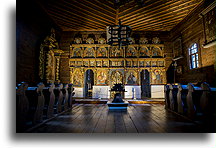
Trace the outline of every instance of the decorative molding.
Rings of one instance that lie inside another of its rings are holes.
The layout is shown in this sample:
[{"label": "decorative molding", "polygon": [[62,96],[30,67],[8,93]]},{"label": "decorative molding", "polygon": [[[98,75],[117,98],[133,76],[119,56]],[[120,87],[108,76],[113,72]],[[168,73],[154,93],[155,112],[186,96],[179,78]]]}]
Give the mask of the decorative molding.
[{"label": "decorative molding", "polygon": [[208,48],[213,46],[216,45],[216,41],[211,42],[203,45],[202,44],[203,48]]}]

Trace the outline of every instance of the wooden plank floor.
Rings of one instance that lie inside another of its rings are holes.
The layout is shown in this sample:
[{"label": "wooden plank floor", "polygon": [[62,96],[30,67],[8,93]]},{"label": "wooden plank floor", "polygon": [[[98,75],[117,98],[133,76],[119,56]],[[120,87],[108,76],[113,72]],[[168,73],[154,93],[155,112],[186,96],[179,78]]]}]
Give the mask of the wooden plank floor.
[{"label": "wooden plank floor", "polygon": [[74,104],[73,109],[69,112],[65,113],[50,121],[35,129],[30,132],[37,133],[196,133],[205,132],[202,126],[193,123],[175,114],[164,109],[164,105],[160,104],[138,104],[130,105],[127,111],[110,111],[106,104]]}]

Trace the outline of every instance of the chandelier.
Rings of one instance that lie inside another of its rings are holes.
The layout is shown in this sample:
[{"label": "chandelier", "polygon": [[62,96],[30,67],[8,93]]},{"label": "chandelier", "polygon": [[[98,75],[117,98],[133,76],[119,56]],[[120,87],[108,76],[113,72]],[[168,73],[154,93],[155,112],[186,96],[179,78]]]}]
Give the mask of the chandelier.
[{"label": "chandelier", "polygon": [[112,46],[125,46],[129,45],[131,40],[130,37],[132,30],[130,26],[125,25],[121,25],[121,21],[119,19],[119,25],[112,25],[108,27],[109,38],[108,39],[108,44]]}]

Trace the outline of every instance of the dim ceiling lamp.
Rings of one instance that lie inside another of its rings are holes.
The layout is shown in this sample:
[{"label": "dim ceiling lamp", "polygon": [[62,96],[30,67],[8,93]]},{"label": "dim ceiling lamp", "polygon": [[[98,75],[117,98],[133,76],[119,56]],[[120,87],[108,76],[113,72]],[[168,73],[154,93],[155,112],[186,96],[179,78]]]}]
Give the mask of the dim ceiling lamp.
[{"label": "dim ceiling lamp", "polygon": [[129,45],[131,41],[130,37],[132,30],[130,26],[125,25],[121,25],[121,21],[119,19],[119,25],[114,25],[108,26],[108,32],[109,36],[108,40],[108,44],[112,46],[117,46],[122,47],[120,46],[125,46]]}]

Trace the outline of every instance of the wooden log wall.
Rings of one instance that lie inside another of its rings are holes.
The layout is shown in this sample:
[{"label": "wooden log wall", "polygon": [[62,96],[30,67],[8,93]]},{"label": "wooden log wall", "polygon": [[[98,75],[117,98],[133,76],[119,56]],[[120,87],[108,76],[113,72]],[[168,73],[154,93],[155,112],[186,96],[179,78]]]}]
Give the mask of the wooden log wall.
[{"label": "wooden log wall", "polygon": [[[175,41],[180,38],[181,40],[182,55],[182,59],[177,60],[177,69],[182,69],[178,72],[176,72],[176,82],[180,83],[183,82],[186,84],[190,82],[194,83],[201,82],[208,82],[210,85],[215,87],[215,60],[216,62],[215,54],[216,50],[215,46],[204,48],[203,46],[208,39],[209,38],[205,39],[205,33],[206,33],[204,25],[206,23],[205,21],[200,15],[204,9],[205,10],[213,1],[214,0],[210,0],[208,1],[204,1],[194,10],[182,21],[170,31],[171,35],[170,34],[171,40],[174,44],[170,44],[170,46],[174,46]],[[190,64],[189,60],[188,49],[193,43],[197,43],[198,45],[199,63],[199,67],[194,69],[190,69],[189,63]],[[209,15],[209,19],[211,19],[213,23],[215,19],[215,15]],[[213,30],[209,30],[209,32],[215,31]],[[214,27],[216,26],[215,24]]]},{"label": "wooden log wall", "polygon": [[18,10],[16,16],[16,70],[16,77],[17,83],[21,82],[22,81],[29,82],[27,83],[31,86],[36,86],[39,81],[40,83],[39,72],[39,59],[40,45],[48,34],[50,34],[50,30],[51,28],[55,28],[56,32],[56,37],[59,38],[59,33],[60,35],[61,30],[39,6],[36,1],[32,1],[24,0],[17,4],[17,6]]}]

